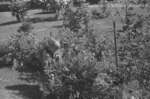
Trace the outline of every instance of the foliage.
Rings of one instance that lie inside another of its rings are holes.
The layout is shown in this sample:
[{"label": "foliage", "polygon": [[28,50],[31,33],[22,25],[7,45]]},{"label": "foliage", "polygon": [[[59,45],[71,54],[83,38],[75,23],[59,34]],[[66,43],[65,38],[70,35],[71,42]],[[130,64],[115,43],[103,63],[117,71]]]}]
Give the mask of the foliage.
[{"label": "foliage", "polygon": [[18,63],[17,66],[14,67],[17,67],[23,65],[24,61],[28,59],[29,59],[30,55],[34,52],[35,48],[35,39],[33,33],[31,31],[32,27],[30,23],[23,23],[23,25],[18,29],[18,33],[13,34],[10,38],[10,47],[12,51],[12,55],[13,59],[17,60]]},{"label": "foliage", "polygon": [[[137,21],[136,19],[136,23],[134,23],[133,27],[129,28],[128,29],[127,31],[122,34],[123,33],[120,33],[121,37],[120,35],[121,38],[118,39],[121,41],[119,41],[121,45],[119,45],[120,54],[119,52],[119,54],[122,65],[120,68],[122,67],[122,70],[124,66],[126,68],[126,72],[127,74],[125,74],[126,78],[125,82],[126,81],[134,79],[139,79],[139,81],[149,81],[149,79],[148,78],[144,80],[144,77],[138,75],[145,75],[146,71],[149,70],[148,67],[149,62],[147,61],[149,55],[147,51],[149,49],[148,44],[149,42],[148,37],[149,39],[149,34],[148,32],[149,30],[145,32],[148,28],[146,28],[148,24],[144,22],[149,20],[145,19],[144,19],[140,17],[139,17]],[[142,84],[140,85],[144,85],[146,84]],[[129,76],[132,75],[132,77]],[[145,58],[146,56],[147,58]],[[124,69],[123,71],[125,71]],[[126,75],[128,74],[128,76]],[[124,78],[123,76],[122,78]],[[144,69],[145,68],[147,69]]]},{"label": "foliage", "polygon": [[[57,97],[60,97],[64,99],[85,99],[98,98],[108,96],[113,96],[112,94],[114,91],[109,88],[110,84],[109,80],[112,79],[103,71],[106,69],[105,64],[102,60],[105,59],[100,52],[105,51],[105,55],[106,53],[104,43],[107,38],[101,42],[97,39],[93,29],[91,29],[91,25],[89,25],[89,18],[88,14],[84,8],[78,8],[75,14],[75,18],[80,17],[74,20],[81,26],[76,28],[77,24],[72,24],[69,26],[64,28],[60,31],[61,37],[61,47],[56,46],[51,36],[41,41],[37,41],[31,30],[32,29],[29,23],[24,23],[20,28],[17,34],[14,34],[11,38],[11,46],[13,57],[18,62],[18,66],[22,71],[19,72],[30,73],[26,78],[30,81],[35,81],[40,87],[41,91],[43,91],[43,94],[53,95]],[[108,93],[108,91],[112,93]]]},{"label": "foliage", "polygon": [[10,46],[9,41],[5,40],[1,40],[0,43],[0,57],[3,57],[4,55],[9,53],[10,51],[9,46],[9,44]]},{"label": "foliage", "polygon": [[50,84],[48,85],[51,87],[49,91],[51,91],[55,94],[62,97],[63,98],[64,96],[64,99],[70,99],[71,95],[72,95],[73,98],[81,98],[81,97],[86,99],[87,97],[91,97],[93,96],[88,94],[92,94],[91,91],[92,86],[93,88],[94,80],[97,76],[96,67],[95,69],[96,64],[95,64],[94,60],[91,60],[91,55],[86,55],[87,53],[80,52],[77,54],[73,56],[72,54],[76,54],[71,50],[73,49],[68,49],[68,50],[64,57],[65,57],[63,63],[61,64],[56,61],[52,62],[52,64],[46,68],[46,74],[50,77],[53,75],[54,75],[54,79],[50,78],[49,78],[50,82],[51,83],[53,82],[53,84],[54,85]]},{"label": "foliage", "polygon": [[9,48],[10,44],[11,43],[7,40],[1,40],[0,43],[0,63],[1,67],[5,65],[5,66],[10,65],[8,66],[12,65],[11,62],[12,64],[11,55],[11,49]]},{"label": "foliage", "polygon": [[[111,87],[111,83],[112,79],[107,75],[105,70],[112,68],[114,67],[110,65],[111,62],[106,63],[109,59],[113,60],[110,58],[105,58],[105,56],[113,56],[111,55],[110,54],[110,50],[108,50],[112,42],[108,41],[109,42],[111,42],[110,45],[105,45],[108,38],[106,37],[103,41],[99,41],[94,33],[94,31],[91,27],[89,20],[88,12],[84,9],[83,8],[79,8],[75,13],[73,12],[71,13],[75,16],[73,18],[69,16],[70,19],[69,19],[72,23],[60,31],[61,37],[62,46],[61,51],[64,53],[58,58],[59,59],[55,58],[50,59],[49,63],[50,64],[45,66],[45,71],[43,75],[43,76],[47,78],[47,79],[41,81],[42,85],[43,88],[42,88],[45,93],[52,93],[59,97],[66,99],[81,99],[102,98],[111,99],[116,91],[112,88]],[[79,26],[75,24],[79,24],[81,26]],[[103,56],[102,54],[101,52],[103,52]],[[66,12],[70,13],[69,11]],[[80,21],[77,20],[82,20]],[[102,60],[107,60],[105,61]],[[48,82],[46,83],[43,82]]]},{"label": "foliage", "polygon": [[41,3],[41,4],[43,11],[49,11],[47,12],[52,11],[54,10],[55,12],[58,6],[56,1],[54,0],[43,0]]},{"label": "foliage", "polygon": [[24,16],[25,16],[28,9],[28,5],[29,6],[27,2],[21,1],[15,1],[17,2],[12,2],[10,6],[11,11],[13,16],[15,16],[18,21],[23,21],[24,20]]},{"label": "foliage", "polygon": [[75,32],[79,32],[79,30],[84,30],[87,26],[85,25],[88,25],[90,16],[89,15],[89,14],[86,9],[87,8],[80,7],[76,9],[73,9],[69,7],[67,8],[66,9],[64,16],[64,23],[63,21],[65,28],[69,28],[71,31]]},{"label": "foliage", "polygon": [[105,11],[103,12],[102,10],[98,9],[92,9],[91,14],[92,12],[92,16],[94,19],[98,19],[107,18],[109,15],[110,14],[109,11]]},{"label": "foliage", "polygon": [[[149,39],[148,41],[149,35],[149,20],[148,16],[144,15],[141,15],[137,13],[136,14],[132,14],[132,12],[127,11],[126,15],[127,15],[126,19],[127,19],[125,27],[117,34],[118,38],[117,37],[118,44],[117,42],[118,47],[119,65],[116,70],[110,73],[110,75],[114,80],[114,84],[115,86],[119,86],[130,85],[129,83],[131,83],[132,81],[136,81],[139,82],[134,85],[140,86],[135,90],[137,91],[142,90],[141,94],[144,90],[149,90],[149,83],[148,85],[149,79],[148,73],[149,71],[149,64],[148,60],[149,52],[148,54],[149,46]],[[137,97],[142,97],[142,95],[141,95]],[[134,89],[133,87],[132,89]],[[146,99],[148,99],[147,97]]]},{"label": "foliage", "polygon": [[31,49],[35,48],[31,45],[35,43],[34,42],[33,35],[30,34],[32,27],[30,23],[23,23],[23,25],[18,29],[18,33],[13,34],[8,40],[1,41],[1,45],[0,49],[1,47],[0,51],[1,49],[0,57],[5,58],[3,59],[7,59],[11,60],[8,62],[12,63],[13,58],[14,58],[21,61],[24,58],[22,57],[26,57],[25,55],[29,56],[28,55],[29,53],[27,52],[31,51]]},{"label": "foliage", "polygon": [[11,46],[13,58],[19,62],[18,66],[22,68],[22,72],[26,72],[25,70],[26,68],[28,73],[30,70],[30,75],[26,77],[28,77],[32,80],[36,81],[44,95],[52,95],[56,98],[67,99],[95,99],[99,98],[106,99],[111,99],[115,97],[115,99],[120,99],[118,93],[122,93],[126,87],[126,89],[134,85],[136,90],[142,90],[143,95],[150,90],[149,81],[150,80],[149,75],[149,55],[149,41],[150,37],[149,33],[150,25],[149,21],[149,17],[138,15],[139,14],[126,13],[127,17],[125,26],[117,33],[118,57],[118,61],[119,65],[117,68],[114,63],[114,48],[113,44],[112,33],[102,33],[98,38],[96,34],[90,23],[91,18],[86,8],[81,6],[75,10],[69,7],[65,9],[65,13],[64,26],[60,31],[60,46],[57,45],[54,39],[51,35],[43,40],[42,41],[38,41],[31,31],[31,27],[29,23],[24,23],[20,28],[17,34],[14,34],[11,39]]}]

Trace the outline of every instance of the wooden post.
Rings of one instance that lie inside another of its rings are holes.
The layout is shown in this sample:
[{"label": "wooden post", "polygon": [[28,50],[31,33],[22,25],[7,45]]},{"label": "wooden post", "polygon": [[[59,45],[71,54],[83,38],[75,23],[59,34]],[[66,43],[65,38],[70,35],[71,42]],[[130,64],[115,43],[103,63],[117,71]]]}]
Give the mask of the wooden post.
[{"label": "wooden post", "polygon": [[115,51],[115,60],[116,66],[118,69],[118,54],[117,47],[117,43],[116,30],[116,23],[117,22],[113,21],[113,27],[114,35],[114,39]]}]

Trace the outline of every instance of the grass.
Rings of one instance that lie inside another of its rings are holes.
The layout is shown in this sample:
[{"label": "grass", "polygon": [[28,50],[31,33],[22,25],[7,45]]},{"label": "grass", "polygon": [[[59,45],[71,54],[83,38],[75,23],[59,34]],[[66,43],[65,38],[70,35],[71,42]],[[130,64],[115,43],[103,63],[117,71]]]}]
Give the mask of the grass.
[{"label": "grass", "polygon": [[[33,23],[34,23],[33,25],[34,27],[33,32],[35,32],[38,36],[39,37],[41,38],[42,37],[46,34],[50,32],[53,32],[57,34],[59,29],[58,29],[62,24],[62,22],[60,21],[56,21],[54,18],[54,14],[38,14],[42,11],[38,10],[31,10],[28,15]],[[0,12],[0,40],[6,39],[13,33],[17,32],[18,27],[22,24],[20,23],[18,23],[14,17],[12,17],[10,12]],[[93,21],[94,26],[99,30],[97,31],[102,31],[101,29],[103,29],[103,31],[108,30],[110,27],[111,29],[111,25],[110,21],[102,20],[97,20]]]},{"label": "grass", "polygon": [[[55,15],[51,14],[52,15],[44,14],[45,15],[34,14],[40,12],[40,10],[31,10],[33,11],[29,11],[29,16],[31,20],[34,24],[33,23],[34,28],[33,32],[37,32],[38,35],[40,31],[41,32],[42,32],[39,36],[40,38],[42,34],[43,37],[43,32],[45,36],[45,33],[52,31],[54,31],[54,32],[58,30],[55,28],[54,27],[61,24],[61,22],[55,20],[53,16]],[[13,33],[17,32],[18,27],[22,24],[15,21],[17,20],[13,17],[12,17],[10,12],[0,12],[0,40],[6,39]]]}]

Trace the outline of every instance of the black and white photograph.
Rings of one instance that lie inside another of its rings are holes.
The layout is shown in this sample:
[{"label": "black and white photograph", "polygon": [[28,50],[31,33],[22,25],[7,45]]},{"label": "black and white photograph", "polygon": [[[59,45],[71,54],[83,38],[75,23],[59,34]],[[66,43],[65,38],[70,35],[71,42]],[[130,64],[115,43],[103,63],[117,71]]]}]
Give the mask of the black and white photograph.
[{"label": "black and white photograph", "polygon": [[0,99],[150,99],[150,0],[0,0]]}]

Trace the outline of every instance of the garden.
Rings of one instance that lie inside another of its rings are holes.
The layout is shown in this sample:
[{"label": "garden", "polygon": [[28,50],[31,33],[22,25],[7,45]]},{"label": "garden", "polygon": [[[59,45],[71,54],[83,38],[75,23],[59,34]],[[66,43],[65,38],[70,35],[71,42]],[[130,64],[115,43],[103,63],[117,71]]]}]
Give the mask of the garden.
[{"label": "garden", "polygon": [[147,0],[76,0],[42,0],[20,1],[15,0],[8,3],[0,2],[0,8],[5,5],[6,9],[2,11],[0,9],[0,99],[149,99],[150,97],[150,76],[149,78],[150,70],[150,20],[150,2]]}]

